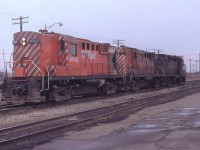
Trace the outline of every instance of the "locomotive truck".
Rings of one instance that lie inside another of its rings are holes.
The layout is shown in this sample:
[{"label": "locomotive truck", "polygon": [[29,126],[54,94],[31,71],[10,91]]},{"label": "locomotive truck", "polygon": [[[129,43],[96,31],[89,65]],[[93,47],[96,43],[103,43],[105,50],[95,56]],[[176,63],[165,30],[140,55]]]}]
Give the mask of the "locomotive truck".
[{"label": "locomotive truck", "polygon": [[184,62],[181,57],[163,54],[157,54],[125,46],[115,47],[108,43],[104,43],[94,42],[89,40],[61,34],[57,33],[24,31],[25,32],[19,32],[14,34],[13,39],[14,50],[13,53],[13,60],[12,77],[5,78],[2,88],[3,97],[3,101],[9,101],[13,102],[17,101],[24,102],[51,101],[57,101],[69,99],[73,97],[91,94],[113,94],[119,91],[129,90],[133,91],[148,87],[153,87],[157,88],[164,85],[180,83],[185,81],[185,71]]}]

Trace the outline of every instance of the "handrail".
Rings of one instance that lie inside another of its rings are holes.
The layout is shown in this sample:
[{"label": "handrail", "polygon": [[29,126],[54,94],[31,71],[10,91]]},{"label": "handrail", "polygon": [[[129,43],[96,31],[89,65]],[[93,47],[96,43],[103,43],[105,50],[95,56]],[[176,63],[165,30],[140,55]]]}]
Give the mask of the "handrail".
[{"label": "handrail", "polygon": [[[15,63],[15,61],[11,61],[13,62],[10,61],[8,62],[6,62],[3,74],[3,78],[5,78],[5,74],[8,73],[8,68],[7,70],[8,63],[10,66],[10,63]],[[12,71],[13,71],[13,70],[12,69]]]},{"label": "handrail", "polygon": [[28,61],[32,63],[42,74],[42,89],[39,91],[44,91],[44,74],[40,68],[31,60],[25,60],[23,61]]},{"label": "handrail", "polygon": [[48,85],[47,89],[44,90],[49,90],[50,79],[49,75],[50,77],[49,71],[47,67],[47,62],[51,61],[50,60],[46,60],[45,63],[45,67],[47,71],[48,77]]}]

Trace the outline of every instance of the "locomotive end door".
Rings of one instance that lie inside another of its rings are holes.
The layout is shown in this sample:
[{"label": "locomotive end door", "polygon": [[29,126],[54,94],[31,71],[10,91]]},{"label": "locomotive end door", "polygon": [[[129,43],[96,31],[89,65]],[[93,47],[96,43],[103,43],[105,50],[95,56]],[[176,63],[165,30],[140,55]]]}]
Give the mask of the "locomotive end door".
[{"label": "locomotive end door", "polygon": [[126,50],[125,48],[117,48],[116,51],[116,63],[117,65],[116,66],[117,70],[117,74],[120,75],[126,76],[127,74],[127,62],[126,64],[127,60],[126,55],[125,49]]},{"label": "locomotive end door", "polygon": [[109,65],[110,63],[109,67],[110,65],[109,69],[109,73],[113,75],[117,74],[116,69],[116,51],[115,47],[110,47],[109,50]]}]

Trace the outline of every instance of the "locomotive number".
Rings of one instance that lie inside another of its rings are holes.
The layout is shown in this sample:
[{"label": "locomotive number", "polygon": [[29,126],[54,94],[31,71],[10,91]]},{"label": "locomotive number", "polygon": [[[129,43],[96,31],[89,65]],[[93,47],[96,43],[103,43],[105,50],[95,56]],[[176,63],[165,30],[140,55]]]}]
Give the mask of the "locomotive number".
[{"label": "locomotive number", "polygon": [[29,42],[31,44],[39,43],[40,41],[40,39],[30,39]]}]

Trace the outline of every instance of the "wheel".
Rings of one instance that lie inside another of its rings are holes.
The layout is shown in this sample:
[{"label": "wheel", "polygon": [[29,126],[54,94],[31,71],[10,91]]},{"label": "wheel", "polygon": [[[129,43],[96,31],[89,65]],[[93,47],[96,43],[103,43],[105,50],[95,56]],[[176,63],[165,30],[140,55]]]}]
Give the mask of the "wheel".
[{"label": "wheel", "polygon": [[160,80],[159,79],[155,79],[153,83],[153,85],[155,89],[159,89],[160,87]]},{"label": "wheel", "polygon": [[105,87],[106,93],[107,95],[111,94],[115,94],[117,91],[117,85],[114,83],[107,83]]},{"label": "wheel", "polygon": [[136,91],[139,90],[139,86],[138,81],[136,81],[134,80],[131,85],[131,89],[132,91]]}]

